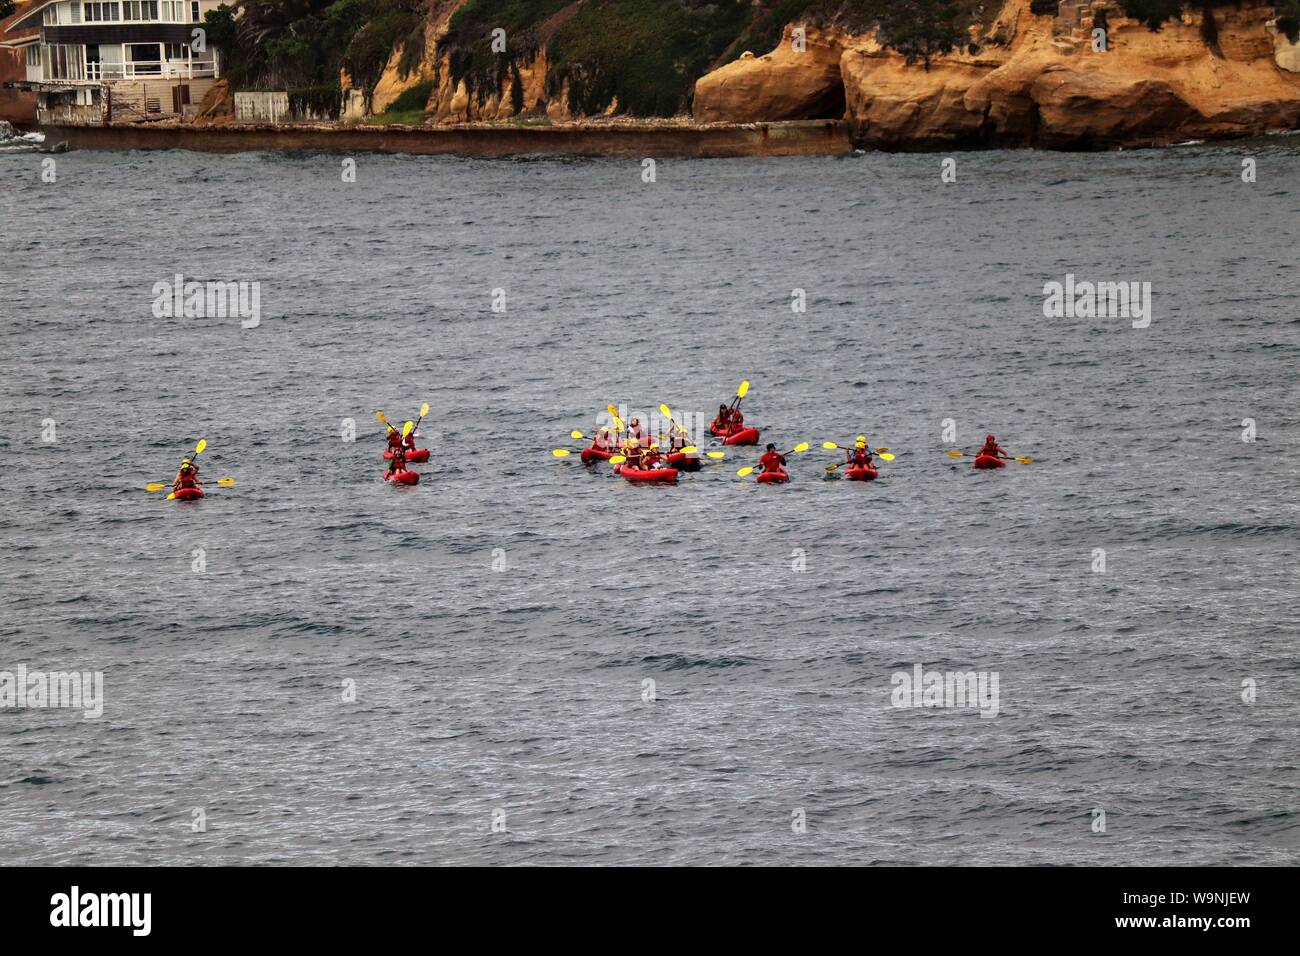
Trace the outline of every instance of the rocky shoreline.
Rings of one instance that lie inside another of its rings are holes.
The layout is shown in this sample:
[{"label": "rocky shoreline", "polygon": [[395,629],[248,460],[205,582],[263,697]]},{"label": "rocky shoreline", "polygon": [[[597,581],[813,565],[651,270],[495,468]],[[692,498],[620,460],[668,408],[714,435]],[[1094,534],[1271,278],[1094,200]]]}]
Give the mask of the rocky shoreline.
[{"label": "rocky shoreline", "polygon": [[67,143],[70,148],[135,150],[176,149],[216,152],[275,150],[291,151],[372,152],[500,158],[522,155],[549,154],[597,157],[656,158],[717,158],[759,156],[843,155],[853,152],[847,124],[841,121],[797,121],[767,124],[576,123],[550,126],[517,126],[490,124],[443,126],[291,125],[229,125],[211,126],[177,123],[120,123],[97,126],[54,125],[42,127],[48,143]]}]

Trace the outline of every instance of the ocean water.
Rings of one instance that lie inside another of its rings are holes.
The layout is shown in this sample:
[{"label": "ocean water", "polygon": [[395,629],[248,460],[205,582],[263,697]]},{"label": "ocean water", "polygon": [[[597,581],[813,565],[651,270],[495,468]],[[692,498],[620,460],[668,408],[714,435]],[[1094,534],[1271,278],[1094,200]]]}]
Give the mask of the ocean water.
[{"label": "ocean water", "polygon": [[[1300,860],[1297,444],[1299,140],[1281,138],[1089,155],[1024,152],[957,153],[957,183],[942,183],[937,155],[658,162],[653,184],[630,161],[356,156],[356,183],[342,183],[340,156],[320,155],[69,152],[0,154],[0,669],[102,671],[103,716],[66,708],[0,707],[0,861],[12,864],[1294,864]],[[648,488],[550,454],[609,403],[709,415],[747,378],[746,417],[781,447],[811,441],[782,488],[736,477],[757,452],[740,449],[671,488]],[[1066,278],[1151,283],[1153,319],[1043,317],[1043,285]],[[154,317],[154,283],[186,280],[259,282],[261,320]],[[997,676],[996,709],[895,706],[895,675],[923,670]],[[435,454],[414,489],[384,484],[376,408],[399,420],[432,405],[420,432]],[[865,434],[897,455],[873,484],[827,479],[821,442]],[[204,476],[238,479],[193,505],[146,494],[202,436]],[[945,451],[977,446],[986,432],[1034,463],[978,473]]]}]

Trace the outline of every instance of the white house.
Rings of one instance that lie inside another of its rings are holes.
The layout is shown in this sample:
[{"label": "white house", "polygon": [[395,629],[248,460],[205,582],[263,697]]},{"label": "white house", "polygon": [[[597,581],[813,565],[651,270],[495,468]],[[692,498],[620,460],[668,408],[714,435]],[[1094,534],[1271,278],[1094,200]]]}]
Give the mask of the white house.
[{"label": "white house", "polygon": [[6,26],[10,31],[39,26],[41,34],[8,40],[5,45],[26,50],[26,87],[38,93],[38,120],[43,123],[84,122],[183,115],[200,100],[219,76],[219,53],[208,44],[201,28],[204,15],[219,6],[219,0],[46,0],[12,19]]}]

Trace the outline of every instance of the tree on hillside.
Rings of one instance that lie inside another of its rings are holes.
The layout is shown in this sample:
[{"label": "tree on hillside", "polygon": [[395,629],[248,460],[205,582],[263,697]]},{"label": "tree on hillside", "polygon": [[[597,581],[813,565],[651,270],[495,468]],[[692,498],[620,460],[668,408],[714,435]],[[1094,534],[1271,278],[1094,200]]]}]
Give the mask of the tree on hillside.
[{"label": "tree on hillside", "polygon": [[16,7],[15,0],[0,0],[0,21],[10,16],[14,11]]},{"label": "tree on hillside", "polygon": [[921,60],[928,71],[931,56],[948,53],[968,41],[969,16],[963,5],[955,0],[897,0],[880,13],[881,39],[904,56],[909,65]]}]

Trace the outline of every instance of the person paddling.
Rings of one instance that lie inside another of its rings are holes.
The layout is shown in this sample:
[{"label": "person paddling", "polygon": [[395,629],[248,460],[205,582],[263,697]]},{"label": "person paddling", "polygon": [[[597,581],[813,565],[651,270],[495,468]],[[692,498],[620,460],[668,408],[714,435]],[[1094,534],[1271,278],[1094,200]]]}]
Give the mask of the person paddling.
[{"label": "person paddling", "polygon": [[402,473],[408,471],[404,450],[399,445],[393,448],[392,456],[389,462],[387,473],[390,476]]},{"label": "person paddling", "polygon": [[720,404],[717,417],[710,423],[710,430],[719,434],[726,434],[731,414],[731,408],[726,404]]},{"label": "person paddling", "polygon": [[855,448],[851,451],[845,447],[845,464],[857,467],[870,467],[873,463],[872,455],[865,436],[858,436],[855,443]]},{"label": "person paddling", "polygon": [[768,443],[766,447],[766,452],[759,458],[759,463],[763,470],[763,473],[784,473],[786,462],[785,456],[777,452],[773,443]]},{"label": "person paddling", "polygon": [[642,449],[639,443],[634,441],[629,441],[624,453],[626,460],[623,467],[634,469],[640,469],[642,466]]},{"label": "person paddling", "polygon": [[387,441],[389,451],[395,453],[401,450],[403,445],[403,437],[400,431],[391,425],[388,426]]},{"label": "person paddling", "polygon": [[613,450],[613,444],[608,426],[602,426],[596,433],[592,440],[591,448],[601,452],[609,452]]},{"label": "person paddling", "polygon": [[646,434],[638,418],[632,418],[628,424],[628,437],[637,443],[639,447],[644,447],[647,443]]},{"label": "person paddling", "polygon": [[977,456],[986,456],[1003,459],[1008,459],[1011,457],[1002,447],[998,445],[993,434],[987,434],[984,445],[977,454]]},{"label": "person paddling", "polygon": [[190,459],[186,458],[182,462],[173,484],[173,490],[178,490],[183,488],[192,489],[197,489],[201,486],[198,480],[199,469]]},{"label": "person paddling", "polygon": [[668,436],[669,440],[669,453],[675,453],[680,451],[688,445],[684,427],[674,421],[670,423]]},{"label": "person paddling", "polygon": [[727,435],[729,436],[737,434],[744,429],[744,419],[743,414],[737,406],[731,410],[729,424],[727,428]]},{"label": "person paddling", "polygon": [[652,442],[647,452],[642,459],[641,467],[647,470],[655,468],[663,459],[660,453],[658,444]]}]

